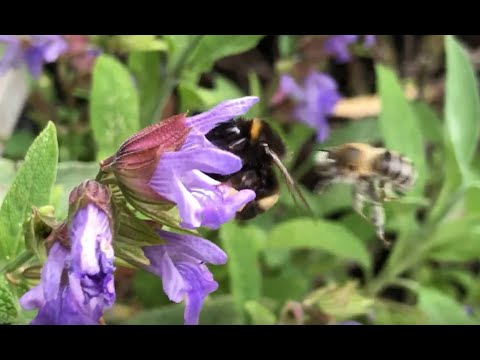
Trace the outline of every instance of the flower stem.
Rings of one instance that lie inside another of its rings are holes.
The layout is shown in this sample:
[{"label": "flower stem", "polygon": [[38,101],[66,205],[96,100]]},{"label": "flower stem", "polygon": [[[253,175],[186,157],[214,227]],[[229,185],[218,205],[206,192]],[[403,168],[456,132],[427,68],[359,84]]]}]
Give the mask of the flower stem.
[{"label": "flower stem", "polygon": [[167,75],[160,89],[159,101],[154,113],[152,120],[152,124],[158,121],[162,115],[163,110],[172,92],[178,83],[182,71],[185,64],[189,57],[192,53],[197,47],[203,35],[194,36],[189,45],[183,52],[174,66],[172,72]]},{"label": "flower stem", "polygon": [[[376,295],[388,285],[396,281],[397,277],[423,260],[426,253],[431,249],[431,243],[429,235],[433,233],[438,225],[443,222],[453,208],[462,200],[465,189],[462,187],[451,195],[442,210],[431,220],[427,222],[424,226],[405,238],[400,245],[403,247],[397,250],[401,253],[393,259],[391,255],[387,263],[377,278],[372,281],[368,287],[369,294]],[[410,252],[406,251],[406,246],[413,246]],[[425,241],[419,242],[424,237]]]},{"label": "flower stem", "polygon": [[6,264],[3,268],[0,269],[0,273],[8,273],[13,271],[17,269],[35,256],[33,252],[29,250],[25,250],[11,262]]}]

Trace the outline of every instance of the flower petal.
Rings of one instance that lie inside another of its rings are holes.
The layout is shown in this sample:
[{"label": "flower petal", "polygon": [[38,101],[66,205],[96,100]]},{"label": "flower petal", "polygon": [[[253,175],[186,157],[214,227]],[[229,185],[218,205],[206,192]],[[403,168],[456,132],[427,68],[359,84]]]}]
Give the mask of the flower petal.
[{"label": "flower petal", "polygon": [[184,300],[185,292],[185,284],[182,276],[178,271],[168,253],[165,245],[157,245],[155,246],[149,246],[144,248],[145,256],[150,260],[150,264],[147,269],[156,275],[161,277],[164,291],[170,300],[178,303]]},{"label": "flower petal", "polygon": [[57,60],[60,55],[68,50],[68,43],[59,35],[49,35],[49,41],[47,46],[45,47],[43,55],[46,62],[53,62]]},{"label": "flower petal", "polygon": [[61,285],[61,281],[65,267],[68,254],[68,250],[63,247],[58,241],[51,248],[46,262],[43,267],[41,275],[41,282],[43,285],[44,293],[44,297],[47,302],[58,297],[59,289]]},{"label": "flower petal", "polygon": [[43,66],[43,56],[42,49],[37,47],[31,47],[25,50],[25,61],[30,72],[34,78],[38,78],[41,74]]},{"label": "flower petal", "polygon": [[199,265],[186,262],[177,263],[178,270],[188,288],[186,291],[186,300],[184,316],[184,321],[186,325],[197,325],[199,321],[199,316],[205,298],[208,294],[217,290],[218,284],[213,278],[213,276],[205,265]]},{"label": "flower petal", "polygon": [[231,194],[231,188],[225,185],[220,185],[217,192],[218,196],[214,199],[210,200],[204,207],[203,218],[203,226],[213,229],[218,229],[223,224],[232,219],[240,209],[248,203],[255,199],[256,194],[253,190],[245,189],[235,193],[236,194]]},{"label": "flower petal", "polygon": [[186,119],[187,126],[197,129],[200,133],[206,134],[218,124],[244,114],[260,99],[254,96],[249,96],[236,99],[228,100],[222,102],[210,110]]},{"label": "flower petal", "polygon": [[299,100],[303,99],[305,95],[304,91],[296,82],[292,76],[284,74],[281,78],[280,83],[280,87],[284,93],[285,93],[290,96],[292,96],[295,100]]},{"label": "flower petal", "polygon": [[167,168],[164,169],[159,166],[150,180],[149,184],[154,191],[168,200],[174,202],[177,206],[182,222],[182,226],[189,228],[195,228],[201,226],[201,213],[202,207],[198,201],[185,186],[177,175],[171,170]]},{"label": "flower petal", "polygon": [[175,257],[175,254],[185,254],[204,262],[217,265],[225,264],[227,260],[227,256],[223,250],[213,243],[203,238],[185,234],[179,234],[161,230],[157,232],[167,243],[168,251],[171,257]]},{"label": "flower petal", "polygon": [[[111,234],[109,226],[108,218],[105,212],[92,203],[89,203],[88,205],[78,210],[73,219],[70,228],[70,237],[72,245],[72,266],[75,272],[83,274],[94,275],[100,272],[100,266],[99,262],[101,250],[111,259],[113,259],[113,251],[109,245],[111,238]],[[103,249],[100,249],[100,244],[103,244]]]},{"label": "flower petal", "polygon": [[23,50],[21,47],[20,42],[16,36],[8,35],[0,35],[0,42],[4,42],[6,45],[4,49],[3,57],[0,61],[0,74],[4,74],[8,70],[19,66],[22,60],[23,54]]},{"label": "flower petal", "polygon": [[155,172],[162,171],[162,167],[167,167],[179,173],[195,169],[208,173],[212,173],[224,175],[230,174],[239,171],[242,167],[242,162],[239,157],[227,151],[216,148],[212,146],[211,148],[201,148],[184,151],[172,152],[163,154],[155,171]]},{"label": "flower petal", "polygon": [[31,310],[42,307],[45,304],[44,291],[42,284],[40,284],[32,288],[19,299],[20,304],[24,310]]},{"label": "flower petal", "polygon": [[365,35],[364,44],[365,47],[368,48],[372,47],[376,42],[376,35]]}]

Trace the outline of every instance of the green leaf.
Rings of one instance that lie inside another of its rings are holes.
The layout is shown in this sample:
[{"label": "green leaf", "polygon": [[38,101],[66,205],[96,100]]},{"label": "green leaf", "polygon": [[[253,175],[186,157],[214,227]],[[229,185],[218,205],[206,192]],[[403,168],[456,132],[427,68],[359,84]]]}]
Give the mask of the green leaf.
[{"label": "green leaf", "polygon": [[185,67],[191,71],[200,74],[209,71],[213,66],[216,61],[228,56],[239,54],[255,47],[264,35],[204,35],[198,45],[189,58]]},{"label": "green leaf", "polygon": [[449,210],[452,205],[452,201],[455,201],[454,195],[460,188],[462,184],[462,179],[461,170],[458,163],[455,160],[454,151],[450,142],[446,142],[444,149],[445,156],[444,165],[444,169],[445,179],[439,194],[436,199],[435,203],[428,217],[429,221],[439,221],[448,214]]},{"label": "green leaf", "polygon": [[267,308],[261,304],[256,301],[247,301],[245,304],[245,308],[251,320],[251,324],[256,325],[272,325],[276,324],[277,320],[275,315]]},{"label": "green leaf", "polygon": [[122,51],[130,52],[131,51],[166,51],[168,48],[168,44],[163,40],[157,39],[155,35],[119,35],[114,38],[116,42],[116,48]]},{"label": "green leaf", "polygon": [[93,73],[93,80],[90,103],[90,116],[93,132],[98,148],[97,159],[101,160],[115,153],[123,142],[140,128],[138,96],[131,77],[128,71],[119,61],[112,57],[107,55],[101,55],[96,61]]},{"label": "green leaf", "polygon": [[140,118],[142,127],[147,126],[159,119],[152,119],[153,116],[160,97],[160,92],[162,79],[160,61],[160,54],[156,52],[134,52],[129,55],[128,63],[129,67],[134,75],[137,83],[140,100]]},{"label": "green leaf", "polygon": [[376,70],[377,80],[382,109],[379,119],[380,128],[383,135],[386,147],[390,149],[401,153],[412,160],[418,172],[418,178],[415,186],[411,193],[413,195],[419,195],[423,192],[423,188],[425,181],[425,171],[426,167],[425,162],[424,146],[421,132],[418,128],[418,122],[412,109],[405,97],[399,80],[392,70],[382,65],[377,65]]},{"label": "green leaf", "polygon": [[371,143],[376,142],[381,139],[381,136],[378,122],[376,118],[366,118],[361,120],[355,120],[351,121],[344,126],[334,129],[332,129],[331,134],[321,146],[327,148],[325,147],[337,146],[349,142],[360,142]]},{"label": "green leaf", "polygon": [[0,277],[0,324],[15,324],[17,320],[18,316],[17,300],[16,297],[10,289],[8,284],[2,274]]},{"label": "green leaf", "polygon": [[411,105],[421,128],[424,139],[431,142],[435,144],[441,144],[444,138],[443,131],[443,125],[439,117],[431,107],[427,104],[423,102],[415,102],[411,104]]},{"label": "green leaf", "polygon": [[456,159],[463,174],[465,173],[473,157],[477,142],[479,129],[480,113],[480,109],[479,96],[475,72],[473,68],[467,52],[455,39],[453,36],[446,36],[445,41],[447,73],[446,77],[445,104],[445,112],[446,128],[448,136],[453,146]]},{"label": "green leaf", "polygon": [[23,224],[27,217],[31,212],[33,206],[40,207],[48,204],[51,190],[55,180],[57,168],[58,154],[58,147],[56,135],[56,129],[53,123],[49,122],[46,127],[35,140],[28,150],[24,161],[6,195],[0,209],[0,262],[12,260],[24,246],[22,243],[22,230]]},{"label": "green leaf", "polygon": [[261,84],[259,78],[257,74],[253,72],[248,73],[249,89],[249,96],[255,96],[259,97],[260,101],[260,104],[256,104],[251,108],[249,110],[245,115],[245,118],[254,118],[260,116],[260,108],[262,108],[263,97],[261,95]]},{"label": "green leaf", "polygon": [[[211,298],[206,298],[200,314],[199,324],[204,325],[228,325],[243,324],[242,317],[235,307],[234,302],[231,296],[218,296]],[[131,325],[183,325],[184,303],[169,305],[143,312],[124,322],[124,324]]]},{"label": "green leaf", "polygon": [[318,307],[319,310],[331,316],[337,321],[342,321],[351,319],[357,316],[364,315],[368,312],[374,303],[373,299],[366,297],[359,293],[356,282],[351,281],[339,286],[333,283],[314,291],[303,300],[303,304],[309,307],[314,305]]},{"label": "green leaf", "polygon": [[188,35],[165,35],[164,38],[168,45],[168,55],[167,72],[171,73],[177,65],[185,51],[189,48],[196,36]]},{"label": "green leaf", "polygon": [[377,300],[375,303],[375,325],[428,325],[428,317],[421,310],[415,307],[392,301],[382,300]]},{"label": "green leaf", "polygon": [[280,272],[265,276],[262,283],[264,295],[272,299],[276,300],[280,303],[284,303],[289,300],[301,300],[307,292],[310,286],[310,282],[308,277],[296,268],[288,264],[283,267]]},{"label": "green leaf", "polygon": [[234,297],[236,306],[239,312],[243,312],[245,302],[249,300],[258,300],[261,294],[261,278],[260,267],[258,261],[258,253],[262,243],[265,242],[265,234],[260,229],[250,226],[241,226],[233,222],[231,222],[222,226],[220,230],[220,236],[223,248],[226,252],[228,256],[227,266],[229,270],[231,292]]},{"label": "green leaf", "polygon": [[426,287],[422,287],[418,289],[418,306],[428,317],[431,323],[437,325],[474,325],[478,324],[468,316],[463,306],[453,299],[443,294],[434,288]]},{"label": "green leaf", "polygon": [[[267,243],[267,247],[272,248],[278,248],[299,249],[303,248],[310,249],[319,249],[344,259],[351,259],[355,260],[366,268],[370,268],[370,259],[369,254],[361,240],[344,227],[333,222],[322,220],[315,220],[307,218],[297,218],[297,219],[285,221],[277,226],[270,232]],[[364,226],[370,226],[366,222]]]},{"label": "green leaf", "polygon": [[244,96],[241,90],[230,80],[220,75],[216,75],[213,80],[213,89],[204,88],[188,82],[182,82],[179,86],[179,91],[181,102],[180,108],[184,111],[199,110],[199,111],[208,109],[225,100],[237,98]]},{"label": "green leaf", "polygon": [[480,258],[480,217],[477,215],[455,220],[440,224],[433,235],[430,241],[428,251],[425,252],[428,258],[440,261],[466,261]]}]

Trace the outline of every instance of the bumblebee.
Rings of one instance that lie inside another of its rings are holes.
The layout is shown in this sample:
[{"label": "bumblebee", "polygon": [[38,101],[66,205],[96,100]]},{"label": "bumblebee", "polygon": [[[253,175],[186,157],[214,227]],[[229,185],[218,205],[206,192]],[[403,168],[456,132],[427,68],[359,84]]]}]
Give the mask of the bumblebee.
[{"label": "bumblebee", "polygon": [[[391,244],[385,240],[384,233],[385,214],[381,203],[404,196],[414,185],[417,175],[415,168],[411,160],[402,155],[384,148],[374,147],[368,144],[360,143],[348,143],[336,147],[320,151],[316,154],[313,169],[315,183],[314,190],[321,193],[331,184],[338,182],[349,183],[353,185],[353,209],[375,226],[377,236],[387,245]],[[372,205],[370,217],[364,216],[363,209],[366,202]]]},{"label": "bumblebee", "polygon": [[215,145],[240,157],[243,165],[241,170],[236,173],[225,176],[217,174],[207,174],[218,181],[229,183],[235,190],[252,189],[256,194],[256,198],[237,213],[236,218],[240,220],[246,220],[251,219],[273,207],[279,200],[279,183],[274,170],[274,165],[280,170],[295,201],[294,192],[298,194],[304,204],[309,208],[307,203],[280,159],[286,155],[286,147],[279,135],[274,131],[268,123],[258,118],[250,119],[239,118],[218,125],[207,134],[206,138]]}]

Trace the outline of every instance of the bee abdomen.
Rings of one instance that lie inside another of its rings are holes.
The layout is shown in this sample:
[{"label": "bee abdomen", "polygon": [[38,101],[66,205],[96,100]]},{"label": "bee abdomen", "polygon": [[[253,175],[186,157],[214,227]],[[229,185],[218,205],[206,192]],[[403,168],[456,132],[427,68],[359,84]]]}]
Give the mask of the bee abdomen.
[{"label": "bee abdomen", "polygon": [[406,188],[413,186],[416,176],[416,172],[413,163],[407,158],[401,155],[393,153],[387,150],[377,159],[375,166],[377,172],[399,187]]}]

